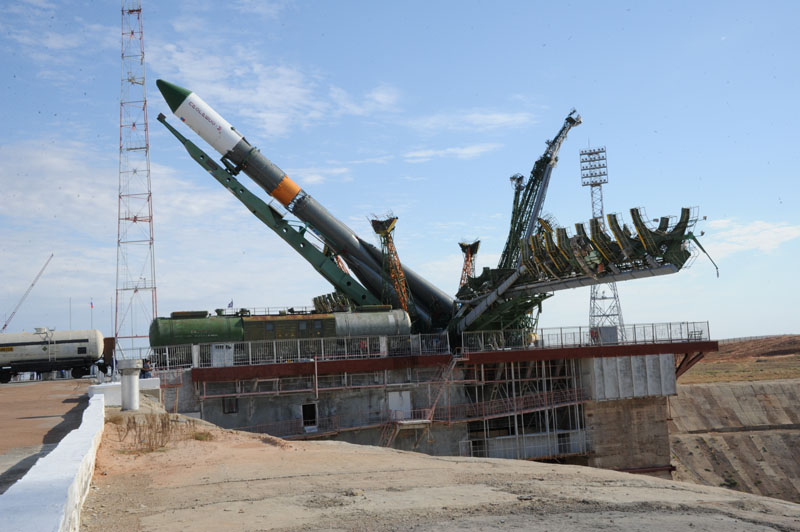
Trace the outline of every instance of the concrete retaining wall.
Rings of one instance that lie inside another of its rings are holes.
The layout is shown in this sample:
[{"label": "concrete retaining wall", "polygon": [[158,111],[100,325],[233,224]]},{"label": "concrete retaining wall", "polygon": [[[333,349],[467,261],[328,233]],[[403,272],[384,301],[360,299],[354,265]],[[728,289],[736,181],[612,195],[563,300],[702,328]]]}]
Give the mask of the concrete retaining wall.
[{"label": "concrete retaining wall", "polygon": [[53,451],[38,461],[25,476],[9,488],[0,498],[0,530],[5,532],[28,531],[77,531],[80,526],[80,512],[93,476],[96,453],[102,437],[104,425],[104,396],[100,394],[91,398],[83,416],[80,427],[67,434]]},{"label": "concrete retaining wall", "polygon": [[[592,435],[594,453],[590,458],[588,465],[606,469],[632,469],[670,466],[670,445],[667,421],[667,400],[664,396],[613,401],[589,401],[584,406],[586,428]],[[669,479],[669,472],[655,474]]]},{"label": "concrete retaining wall", "polygon": [[797,453],[800,448],[800,410],[797,405],[800,394],[800,379],[682,385],[678,387],[678,396],[670,399],[672,418],[670,433],[674,463],[677,467],[674,479],[714,486],[723,485],[741,491],[800,503],[800,460]]}]

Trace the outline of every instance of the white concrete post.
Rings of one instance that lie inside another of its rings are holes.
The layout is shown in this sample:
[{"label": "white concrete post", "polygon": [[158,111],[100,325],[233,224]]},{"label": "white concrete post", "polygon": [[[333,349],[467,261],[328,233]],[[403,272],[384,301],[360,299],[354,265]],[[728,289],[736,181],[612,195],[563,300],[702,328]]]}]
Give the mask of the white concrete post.
[{"label": "white concrete post", "polygon": [[195,344],[194,343],[191,347],[192,363],[192,367],[196,368],[200,366],[200,346]]},{"label": "white concrete post", "polygon": [[121,387],[121,406],[123,411],[128,410],[139,410],[139,375],[144,363],[139,359],[118,360],[117,367],[118,371],[122,374]]},{"label": "white concrete post", "polygon": [[384,357],[388,356],[388,344],[387,337],[385,336],[381,336],[380,338],[379,336],[380,346],[380,354],[383,358]]}]

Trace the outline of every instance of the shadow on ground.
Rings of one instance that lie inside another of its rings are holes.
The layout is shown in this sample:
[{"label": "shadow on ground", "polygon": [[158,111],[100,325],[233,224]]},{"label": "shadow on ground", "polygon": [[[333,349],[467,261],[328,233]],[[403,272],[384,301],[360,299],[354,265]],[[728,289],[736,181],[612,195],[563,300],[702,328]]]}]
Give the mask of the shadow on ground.
[{"label": "shadow on ground", "polygon": [[[64,399],[63,404],[76,403],[73,407],[61,416],[46,416],[22,417],[17,419],[37,419],[61,417],[61,421],[47,432],[42,439],[42,444],[13,450],[0,456],[0,471],[4,471],[0,475],[0,494],[4,493],[8,488],[25,475],[36,462],[54,449],[64,436],[79,426],[81,422],[83,412],[88,405],[88,394],[77,398]],[[5,466],[9,463],[13,464],[9,466]]]}]

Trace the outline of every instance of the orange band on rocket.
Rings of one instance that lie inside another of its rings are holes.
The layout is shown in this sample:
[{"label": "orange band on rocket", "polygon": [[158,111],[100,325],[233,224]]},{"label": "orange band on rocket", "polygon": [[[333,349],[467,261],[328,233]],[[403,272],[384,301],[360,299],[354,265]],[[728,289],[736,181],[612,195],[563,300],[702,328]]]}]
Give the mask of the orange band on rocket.
[{"label": "orange band on rocket", "polygon": [[285,206],[288,206],[290,202],[294,199],[301,189],[296,183],[287,176],[285,174],[284,177],[275,189],[271,193],[271,195]]}]

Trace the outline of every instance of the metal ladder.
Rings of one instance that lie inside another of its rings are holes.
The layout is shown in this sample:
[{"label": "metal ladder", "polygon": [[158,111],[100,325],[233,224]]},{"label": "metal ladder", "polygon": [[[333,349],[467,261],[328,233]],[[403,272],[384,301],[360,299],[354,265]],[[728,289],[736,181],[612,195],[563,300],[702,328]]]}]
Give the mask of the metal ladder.
[{"label": "metal ladder", "polygon": [[[456,350],[447,366],[443,366],[436,375],[433,380],[437,385],[428,413],[425,420],[432,424],[434,418],[435,410],[447,384],[451,380],[453,371],[458,363],[467,359],[467,356],[460,350]],[[390,447],[401,429],[397,420],[391,419],[391,412],[390,419],[383,427],[380,439],[380,446],[385,447]],[[422,433],[415,443],[414,448],[418,446],[423,436],[429,432],[429,426]]]}]

